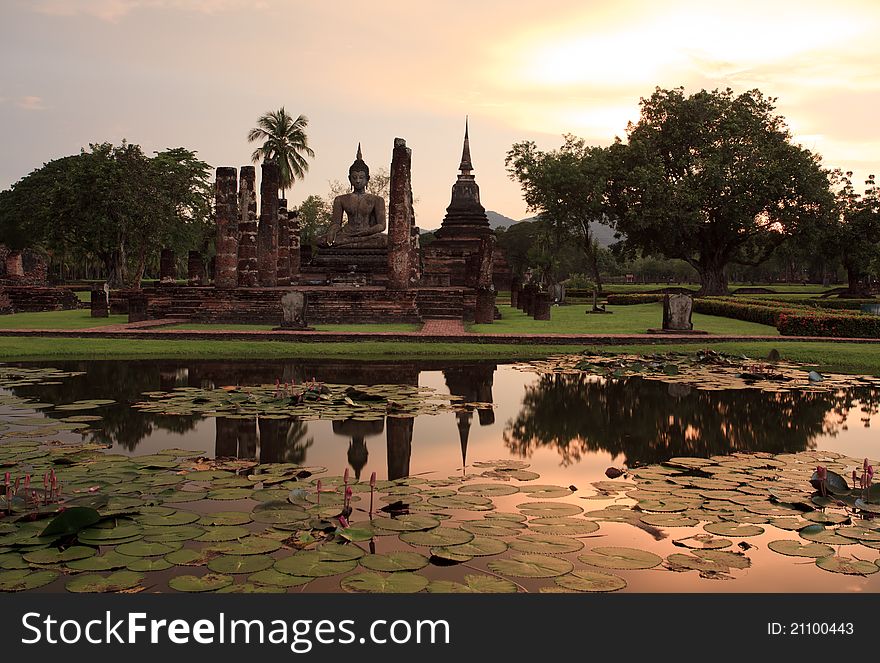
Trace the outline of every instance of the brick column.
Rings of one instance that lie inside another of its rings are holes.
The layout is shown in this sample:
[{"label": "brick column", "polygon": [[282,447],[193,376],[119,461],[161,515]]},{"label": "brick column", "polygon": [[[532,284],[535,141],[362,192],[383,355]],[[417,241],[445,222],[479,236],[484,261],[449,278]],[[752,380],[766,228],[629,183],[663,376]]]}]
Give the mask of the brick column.
[{"label": "brick column", "polygon": [[261,287],[275,287],[277,283],[278,239],[278,194],[280,174],[278,164],[265,161],[262,165],[262,176],[260,192],[260,220],[257,233],[257,254],[258,282]]},{"label": "brick column", "polygon": [[412,201],[411,174],[411,149],[407,148],[405,140],[401,138],[395,138],[391,168],[388,233],[388,288],[394,290],[407,290],[410,284],[412,252],[412,228],[414,224],[414,215]]},{"label": "brick column", "polygon": [[284,286],[290,285],[290,265],[289,224],[287,204],[287,200],[282,198],[278,202],[278,244],[277,275],[277,285]]},{"label": "brick column", "polygon": [[216,242],[215,274],[214,278],[215,286],[222,289],[231,289],[237,287],[238,249],[239,238],[236,169],[231,167],[218,167],[216,177],[215,204],[216,226],[217,233]]},{"label": "brick column", "polygon": [[255,287],[257,283],[257,207],[255,187],[255,166],[245,166],[240,169],[240,185],[238,197],[238,224],[239,234],[238,257],[238,287]]}]

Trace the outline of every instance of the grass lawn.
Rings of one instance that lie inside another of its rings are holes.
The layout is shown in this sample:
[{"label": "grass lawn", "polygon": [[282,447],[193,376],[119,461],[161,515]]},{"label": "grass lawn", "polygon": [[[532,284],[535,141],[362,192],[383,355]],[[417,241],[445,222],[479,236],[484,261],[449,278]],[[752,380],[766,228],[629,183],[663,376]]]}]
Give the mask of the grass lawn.
[{"label": "grass lawn", "polygon": [[584,352],[644,353],[686,352],[691,353],[704,348],[760,359],[774,349],[779,351],[783,359],[817,365],[819,370],[880,375],[880,352],[875,344],[819,342],[757,342],[660,345],[602,346],[566,345],[562,346],[528,345],[396,342],[318,343],[227,341],[182,341],[111,339],[25,338],[0,336],[0,361],[83,359],[129,359],[160,358],[199,359],[346,358],[353,361],[362,360],[402,361],[416,359],[487,359],[502,361],[537,359],[553,355]]},{"label": "grass lawn", "polygon": [[22,313],[0,316],[0,329],[79,329],[127,323],[127,315],[112,315],[106,318],[92,318],[89,309],[74,309],[76,310],[39,312],[31,313]]},{"label": "grass lawn", "polygon": [[[377,323],[375,324],[317,324],[313,326],[316,331],[351,332],[416,332],[422,327],[417,324],[391,323]],[[278,325],[239,324],[184,323],[161,328],[165,329],[198,330],[274,330]]]},{"label": "grass lawn", "polygon": [[[624,334],[645,333],[648,328],[658,328],[662,326],[662,303],[607,307],[614,314],[606,315],[586,315],[587,305],[570,305],[551,308],[551,321],[536,321],[517,309],[502,305],[498,306],[503,318],[491,324],[470,325],[469,330],[479,333],[537,333],[554,334],[573,333],[596,334]],[[704,330],[714,334],[758,335],[770,336],[779,334],[775,327],[727,318],[694,313],[692,317],[695,329]]]}]

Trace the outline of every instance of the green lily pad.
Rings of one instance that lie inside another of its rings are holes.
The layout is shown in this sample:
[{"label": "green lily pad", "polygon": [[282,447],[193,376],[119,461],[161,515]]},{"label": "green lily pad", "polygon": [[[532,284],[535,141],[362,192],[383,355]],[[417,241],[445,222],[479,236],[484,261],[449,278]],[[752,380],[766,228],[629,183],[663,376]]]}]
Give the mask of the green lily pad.
[{"label": "green lily pad", "polygon": [[262,537],[254,536],[248,536],[236,542],[221,543],[215,546],[210,549],[224,554],[233,555],[249,555],[266,554],[274,552],[282,547],[281,542]]},{"label": "green lily pad", "polygon": [[425,589],[429,583],[428,579],[418,574],[410,572],[400,572],[383,575],[370,571],[350,575],[342,580],[341,586],[345,591],[363,593],[417,593]]},{"label": "green lily pad", "polygon": [[715,537],[709,534],[699,534],[687,538],[676,540],[672,543],[679,546],[694,549],[719,549],[726,548],[732,545],[732,541],[728,539],[720,538]]},{"label": "green lily pad", "polygon": [[142,572],[163,571],[171,568],[175,566],[163,558],[132,558],[132,560],[126,567],[129,571]]},{"label": "green lily pad", "polygon": [[357,567],[357,560],[331,561],[316,551],[302,551],[278,560],[274,564],[275,570],[289,575],[303,577],[319,577],[332,576],[348,572]]},{"label": "green lily pad", "polygon": [[106,576],[91,574],[79,575],[67,582],[66,589],[71,592],[78,593],[97,593],[116,592],[136,587],[143,579],[143,574],[130,571],[118,571]]},{"label": "green lily pad", "polygon": [[372,527],[388,531],[405,532],[412,532],[432,529],[440,525],[440,520],[431,516],[416,514],[412,514],[394,518],[379,518],[375,519],[370,523]]},{"label": "green lily pad", "polygon": [[466,495],[458,494],[458,495],[446,497],[432,497],[427,500],[430,505],[442,508],[455,509],[462,509],[474,511],[491,510],[494,506],[491,499],[474,495]]},{"label": "green lily pad", "polygon": [[798,531],[798,535],[803,539],[819,543],[830,545],[850,545],[858,543],[856,540],[847,538],[840,535],[833,529],[826,529],[824,525],[818,524],[805,527]]},{"label": "green lily pad", "polygon": [[617,591],[626,587],[627,583],[623,578],[610,574],[602,573],[589,570],[576,570],[570,574],[556,577],[554,581],[560,586],[565,588],[582,592],[610,592]]},{"label": "green lily pad", "polygon": [[698,525],[700,521],[696,519],[677,513],[645,513],[638,518],[644,523],[659,527],[692,527]]},{"label": "green lily pad", "polygon": [[565,554],[579,551],[583,548],[584,544],[575,538],[562,536],[557,536],[545,534],[525,534],[511,541],[509,545],[511,549],[519,552],[539,554]]},{"label": "green lily pad", "polygon": [[185,511],[178,511],[170,515],[150,514],[140,515],[137,520],[144,526],[179,526],[194,523],[200,519],[199,514]]},{"label": "green lily pad", "polygon": [[243,525],[252,521],[251,514],[245,512],[235,511],[225,511],[221,512],[216,512],[204,515],[199,519],[198,524],[208,526],[230,526]]},{"label": "green lily pad", "polygon": [[163,543],[180,542],[193,540],[205,533],[205,529],[196,525],[183,525],[181,526],[159,527],[150,527],[144,528],[144,541],[152,543],[157,542]]},{"label": "green lily pad", "polygon": [[247,555],[243,556],[231,555],[222,555],[210,560],[207,565],[208,569],[219,574],[231,574],[254,573],[268,569],[273,566],[276,560],[272,557],[268,555]]},{"label": "green lily pad", "polygon": [[495,523],[483,520],[476,520],[472,521],[464,521],[459,524],[460,528],[475,535],[494,537],[503,537],[516,536],[520,534],[520,529],[503,526],[503,523]]},{"label": "green lily pad", "polygon": [[764,533],[764,529],[756,525],[732,523],[726,522],[720,522],[716,523],[709,523],[704,526],[704,530],[710,533],[722,536],[744,537],[750,537],[759,535]]},{"label": "green lily pad", "polygon": [[45,570],[32,572],[28,570],[20,569],[22,570],[8,570],[0,572],[0,591],[10,592],[25,591],[39,588],[49,584],[58,578],[59,574],[55,571]]},{"label": "green lily pad", "polygon": [[76,506],[68,508],[50,521],[41,533],[41,536],[65,536],[72,535],[101,521],[101,514],[96,509],[80,506]]},{"label": "green lily pad", "polygon": [[120,554],[132,557],[157,557],[165,555],[181,548],[182,544],[178,542],[167,544],[155,542],[152,543],[140,541],[117,545],[115,550]]},{"label": "green lily pad", "polygon": [[178,576],[169,580],[169,586],[176,591],[193,593],[198,592],[216,591],[233,584],[234,580],[231,576],[210,573],[202,576],[186,575]]},{"label": "green lily pad", "polygon": [[250,498],[253,494],[253,490],[249,488],[226,488],[207,492],[205,496],[207,499],[216,500],[237,500]]},{"label": "green lily pad", "polygon": [[599,525],[595,522],[583,519],[567,518],[538,518],[529,522],[529,529],[536,533],[563,536],[573,536],[575,537],[588,535],[595,532],[599,529]]},{"label": "green lily pad", "polygon": [[279,586],[264,585],[249,583],[243,583],[239,584],[233,584],[220,589],[215,593],[242,593],[246,594],[269,593],[285,593],[285,589]]},{"label": "green lily pad", "polygon": [[280,572],[271,568],[253,574],[247,577],[248,582],[252,582],[257,584],[287,588],[304,585],[313,580],[313,577],[299,577]]},{"label": "green lily pad", "polygon": [[204,550],[196,550],[188,548],[184,548],[165,554],[164,559],[171,564],[183,566],[204,566],[213,558],[214,554]]},{"label": "green lily pad", "polygon": [[486,575],[466,575],[463,583],[441,580],[431,581],[426,590],[430,593],[515,593],[519,590],[516,584],[508,580]]},{"label": "green lily pad", "polygon": [[828,545],[816,543],[803,544],[795,540],[776,540],[768,543],[768,548],[780,554],[791,556],[814,558],[826,557],[834,554],[834,549]]},{"label": "green lily pad", "polygon": [[526,502],[516,506],[523,514],[531,517],[540,518],[561,517],[578,515],[584,512],[580,506],[565,503],[555,502]]},{"label": "green lily pad", "polygon": [[514,494],[520,491],[517,487],[508,485],[491,483],[493,484],[473,484],[462,486],[459,490],[460,493],[482,497],[504,496]]},{"label": "green lily pad", "polygon": [[73,561],[67,563],[66,566],[72,570],[93,572],[108,571],[116,570],[126,568],[133,558],[123,555],[111,550],[99,556],[95,556]]},{"label": "green lily pad", "polygon": [[476,536],[472,540],[466,543],[450,546],[434,547],[431,551],[432,555],[456,561],[456,557],[468,557],[489,556],[504,553],[508,548],[508,544],[495,538]]},{"label": "green lily pad", "polygon": [[434,547],[444,547],[458,545],[466,543],[474,539],[474,534],[463,530],[440,526],[428,531],[410,532],[406,532],[400,535],[401,540],[412,545]]},{"label": "green lily pad", "polygon": [[503,575],[515,577],[544,578],[559,576],[571,572],[574,568],[569,560],[537,554],[516,554],[509,558],[490,561],[488,566],[493,572]]},{"label": "green lily pad", "polygon": [[836,573],[850,575],[869,575],[875,573],[880,570],[875,563],[846,557],[836,556],[829,556],[816,559],[816,565],[824,570]]},{"label": "green lily pad", "polygon": [[42,549],[23,553],[23,559],[34,564],[53,564],[84,559],[94,556],[97,552],[95,548],[84,546],[73,546],[63,551],[55,549]]},{"label": "green lily pad", "polygon": [[660,565],[664,559],[653,553],[632,548],[620,547],[594,547],[591,552],[579,555],[578,559],[585,564],[596,567],[614,569],[649,569]]},{"label": "green lily pad", "polygon": [[408,571],[414,571],[423,568],[428,565],[429,561],[427,557],[418,553],[406,551],[399,551],[383,554],[372,554],[366,555],[360,559],[360,564],[364,567],[371,570],[385,572]]},{"label": "green lily pad", "polygon": [[199,536],[195,540],[201,542],[225,542],[234,541],[246,537],[251,533],[248,528],[241,526],[212,526],[207,529]]}]

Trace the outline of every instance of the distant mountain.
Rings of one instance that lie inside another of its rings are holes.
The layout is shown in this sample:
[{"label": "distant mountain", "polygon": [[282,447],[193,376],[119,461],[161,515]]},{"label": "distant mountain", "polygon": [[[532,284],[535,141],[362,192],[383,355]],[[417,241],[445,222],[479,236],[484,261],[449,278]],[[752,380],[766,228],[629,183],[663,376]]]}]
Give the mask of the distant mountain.
[{"label": "distant mountain", "polygon": [[496,229],[502,227],[508,227],[518,222],[517,221],[494,211],[487,210],[486,212],[491,228]]},{"label": "distant mountain", "polygon": [[[596,222],[591,223],[591,230],[599,245],[606,248],[618,241],[614,236],[614,231],[608,226]],[[538,217],[530,217],[522,220],[521,222],[534,222]]]}]

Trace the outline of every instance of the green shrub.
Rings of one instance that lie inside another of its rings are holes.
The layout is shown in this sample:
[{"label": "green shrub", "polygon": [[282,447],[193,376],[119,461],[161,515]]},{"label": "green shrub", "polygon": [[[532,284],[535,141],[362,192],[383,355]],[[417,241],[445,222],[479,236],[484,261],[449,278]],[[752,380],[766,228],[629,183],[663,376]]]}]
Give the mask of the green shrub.
[{"label": "green shrub", "polygon": [[782,313],[779,317],[777,327],[781,335],[792,336],[813,336],[837,338],[880,338],[880,316],[849,313],[806,312],[794,311]]},{"label": "green shrub", "polygon": [[607,303],[610,305],[634,305],[658,302],[662,302],[665,296],[663,293],[643,294],[625,294],[611,293],[607,295]]}]

